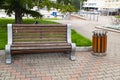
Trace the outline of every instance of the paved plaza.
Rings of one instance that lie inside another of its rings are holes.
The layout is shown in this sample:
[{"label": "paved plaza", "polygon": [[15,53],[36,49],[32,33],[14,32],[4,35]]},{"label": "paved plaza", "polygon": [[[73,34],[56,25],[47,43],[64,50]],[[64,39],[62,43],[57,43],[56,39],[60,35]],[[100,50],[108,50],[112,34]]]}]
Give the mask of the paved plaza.
[{"label": "paved plaza", "polygon": [[[13,61],[14,60],[12,64],[8,65],[5,64],[5,55],[3,50],[1,51],[0,52],[0,80],[120,80],[120,33],[108,31],[107,36],[108,36],[107,54],[106,56],[102,57],[93,56],[91,53],[91,51],[77,52],[76,53],[76,61],[73,61],[69,60],[69,54],[59,53],[53,53],[35,54],[28,54],[16,55],[13,57]],[[92,31],[97,29],[94,27],[100,25],[108,24],[109,22],[106,16],[101,16],[103,17],[99,18],[98,22],[89,20],[71,19],[73,20],[57,20],[57,22],[64,23],[66,24],[69,23],[71,24],[73,29],[82,34],[90,39],[92,39]]]}]

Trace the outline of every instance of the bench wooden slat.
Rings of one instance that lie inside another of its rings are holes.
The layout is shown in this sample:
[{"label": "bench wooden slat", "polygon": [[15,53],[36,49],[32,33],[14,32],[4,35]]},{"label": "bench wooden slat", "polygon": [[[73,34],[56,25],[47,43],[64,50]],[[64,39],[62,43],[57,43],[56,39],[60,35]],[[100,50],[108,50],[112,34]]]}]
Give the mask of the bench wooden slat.
[{"label": "bench wooden slat", "polygon": [[13,24],[14,27],[35,27],[33,26],[38,27],[46,27],[50,26],[57,27],[64,27],[68,25],[65,24]]},{"label": "bench wooden slat", "polygon": [[21,31],[25,32],[26,31],[44,31],[42,32],[49,31],[54,31],[52,32],[57,31],[66,31],[66,27],[51,27],[53,28],[49,27],[41,27],[43,28],[39,27],[16,27],[12,29],[16,31],[16,32]]},{"label": "bench wooden slat", "polygon": [[[34,38],[34,37],[32,38],[32,37],[27,37],[25,38],[23,37],[21,38],[19,37],[19,38],[14,38],[14,40],[16,40],[17,41],[18,40],[18,41],[25,40],[25,41],[28,40],[29,41],[29,40],[33,40],[34,41],[34,40],[38,40],[41,41],[41,40],[51,41],[52,39],[53,41],[58,40],[58,41],[64,40],[65,41],[66,40],[66,37],[62,38],[61,37],[58,38],[58,37],[51,38],[51,37],[44,37],[44,38]],[[33,38],[34,38],[34,39]]]},{"label": "bench wooden slat", "polygon": [[64,29],[67,27],[63,26],[65,27],[61,27],[55,26],[57,27],[53,26],[49,26],[45,27],[39,26],[22,26],[16,27],[16,25],[13,29],[13,30],[16,29],[24,29],[22,30],[29,28],[30,30],[34,29],[32,30],[37,30],[37,28],[42,30],[46,30],[51,29],[51,27],[55,29],[56,31],[57,28]]},{"label": "bench wooden slat", "polygon": [[72,43],[67,43],[66,41],[64,42],[14,42],[13,45],[15,44],[19,44],[17,45],[22,44],[42,44],[40,45],[47,44],[70,44]]},{"label": "bench wooden slat", "polygon": [[27,50],[13,50],[11,51],[13,55],[14,54],[21,54],[22,52],[22,54],[26,53],[30,54],[31,52],[32,54],[36,53],[34,54],[39,53],[51,53],[55,52],[62,53],[64,52],[69,53],[71,52],[71,49],[48,49],[38,50],[40,49],[36,50],[38,49],[34,50],[29,50],[31,49]]},{"label": "bench wooden slat", "polygon": [[35,49],[33,50],[38,49],[64,49],[69,48],[70,49],[72,47],[68,46],[35,46],[33,47],[29,46],[31,47],[25,46],[27,47],[12,47],[11,50],[28,50],[26,49],[30,50]]},{"label": "bench wooden slat", "polygon": [[30,42],[36,42],[34,41],[41,42],[51,42],[51,41],[55,42],[59,41],[63,42],[67,40],[64,38],[65,39],[61,38],[40,38],[42,39],[38,38],[33,38],[35,39],[29,38],[23,38],[21,39],[14,39],[14,42],[27,42],[25,41]]},{"label": "bench wooden slat", "polygon": [[67,46],[65,45],[71,46],[71,44],[69,43],[39,43],[35,42],[37,43],[13,43],[12,47],[13,45],[14,47],[17,46],[15,47],[20,46]]},{"label": "bench wooden slat", "polygon": [[[42,43],[58,43],[56,42],[60,43],[65,42],[67,41],[21,41],[19,42],[18,40],[17,43],[28,43],[26,42],[31,43],[37,43],[35,42]],[[15,43],[16,43],[16,42],[12,42]]]},{"label": "bench wooden slat", "polygon": [[55,37],[59,36],[57,37],[62,36],[66,36],[66,33],[58,33],[60,32],[56,33],[58,32],[48,33],[49,32],[45,33],[47,32],[43,33],[32,33],[34,34],[30,33],[17,33],[13,34],[13,38],[17,36],[33,36],[40,37],[38,36],[42,37],[46,36],[50,37],[54,37],[57,36]]},{"label": "bench wooden slat", "polygon": [[33,30],[26,29],[28,30],[20,29],[22,30],[13,30],[14,33],[18,33],[22,32],[29,33],[33,33],[33,32],[37,33],[42,32],[40,33],[44,32],[49,33],[47,32],[54,33],[54,32],[57,33],[55,32],[62,33],[66,33],[66,30],[63,29],[63,30],[59,28],[58,28],[55,30],[51,29],[50,31],[50,29],[46,30],[40,30],[39,28],[36,30],[31,29]]},{"label": "bench wooden slat", "polygon": [[18,35],[19,36],[14,36],[14,39],[20,39],[24,38],[22,39],[29,38],[33,38],[31,39],[36,38],[56,38],[54,39],[59,38],[63,38],[63,39],[67,37],[64,35],[45,35],[45,37],[41,37],[40,35],[36,35],[34,36],[30,35],[26,36],[22,36]]}]

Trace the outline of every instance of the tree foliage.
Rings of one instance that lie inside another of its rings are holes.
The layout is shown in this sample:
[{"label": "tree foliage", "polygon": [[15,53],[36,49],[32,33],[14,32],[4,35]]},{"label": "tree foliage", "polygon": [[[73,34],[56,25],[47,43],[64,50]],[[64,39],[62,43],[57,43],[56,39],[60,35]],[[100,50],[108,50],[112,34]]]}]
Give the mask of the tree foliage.
[{"label": "tree foliage", "polygon": [[72,12],[80,10],[80,5],[83,6],[83,2],[87,0],[57,0],[58,5],[64,5],[59,9],[63,12]]},{"label": "tree foliage", "polygon": [[22,16],[26,14],[29,14],[34,17],[39,17],[43,16],[39,13],[35,11],[31,10],[31,8],[33,8],[36,4],[38,1],[39,0],[4,0],[1,2],[0,0],[1,4],[0,2],[1,6],[0,7],[2,9],[5,9],[5,12],[9,15],[13,14],[14,12],[15,14],[15,23],[22,23]]},{"label": "tree foliage", "polygon": [[57,0],[57,3],[64,4],[65,5],[72,4],[72,0]]},{"label": "tree foliage", "polygon": [[67,12],[75,12],[76,10],[74,6],[72,4],[72,0],[57,0],[56,4],[57,2],[57,7],[60,11],[64,13]]},{"label": "tree foliage", "polygon": [[78,11],[80,8],[80,0],[72,0],[72,3]]},{"label": "tree foliage", "polygon": [[[24,15],[25,14],[31,14],[31,16],[35,17],[36,16],[37,17],[42,15],[38,14],[38,12],[31,10],[34,6],[38,6],[40,8],[44,8],[46,6],[49,11],[51,7],[55,7],[56,6],[55,3],[54,3],[49,0],[0,0],[0,4],[1,4],[0,8],[3,9],[5,9],[6,13],[9,15],[13,13],[14,11],[15,13],[16,6],[20,8],[17,8],[22,10],[22,14]],[[29,8],[26,8],[26,4],[27,6]]]},{"label": "tree foliage", "polygon": [[72,0],[73,7],[74,5],[75,7],[77,10],[77,11],[81,9],[79,8],[82,8],[84,1],[88,1],[86,0]]}]

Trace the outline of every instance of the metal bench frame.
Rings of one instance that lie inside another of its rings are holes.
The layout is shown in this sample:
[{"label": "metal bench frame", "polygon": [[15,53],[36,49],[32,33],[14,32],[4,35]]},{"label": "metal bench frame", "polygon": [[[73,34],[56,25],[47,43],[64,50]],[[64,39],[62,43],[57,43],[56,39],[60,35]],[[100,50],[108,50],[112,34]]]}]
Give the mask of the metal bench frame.
[{"label": "metal bench frame", "polygon": [[[6,46],[5,47],[5,55],[6,61],[4,61],[8,64],[12,63],[12,57],[11,52],[11,48],[13,41],[13,25],[12,24],[8,24],[7,26],[8,36],[8,42]],[[67,42],[71,44],[71,49],[70,58],[71,60],[75,60],[75,55],[76,47],[75,43],[71,43],[71,25],[69,24],[67,24]]]}]

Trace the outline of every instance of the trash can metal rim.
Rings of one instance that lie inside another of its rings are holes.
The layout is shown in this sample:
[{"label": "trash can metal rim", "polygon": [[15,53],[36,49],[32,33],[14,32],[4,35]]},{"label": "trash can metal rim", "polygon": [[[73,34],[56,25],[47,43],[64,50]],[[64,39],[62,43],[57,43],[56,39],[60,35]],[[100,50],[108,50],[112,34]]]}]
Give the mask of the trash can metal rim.
[{"label": "trash can metal rim", "polygon": [[99,56],[99,57],[106,56],[108,54],[106,53],[98,53],[92,52],[92,55]]}]

